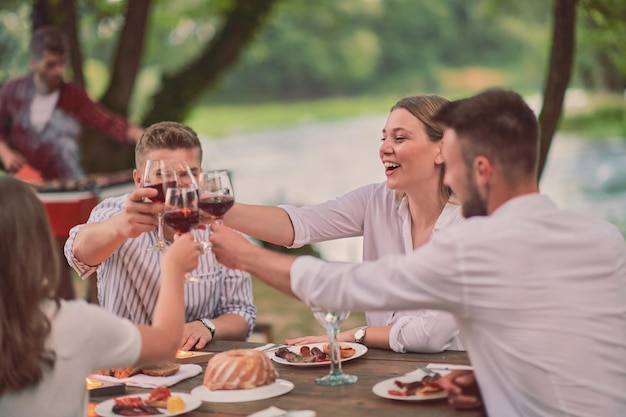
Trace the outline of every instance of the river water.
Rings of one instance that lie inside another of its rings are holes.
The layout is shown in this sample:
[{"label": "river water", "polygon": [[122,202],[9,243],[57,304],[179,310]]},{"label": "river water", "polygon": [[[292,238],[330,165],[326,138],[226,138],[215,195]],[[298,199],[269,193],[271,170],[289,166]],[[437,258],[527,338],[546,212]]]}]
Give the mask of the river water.
[{"label": "river water", "polygon": [[[384,181],[383,167],[378,157],[378,149],[386,115],[353,118],[339,121],[306,123],[294,126],[260,132],[233,134],[223,139],[203,138],[203,169],[227,168],[232,171],[236,199],[243,203],[273,205],[283,203],[298,205],[312,204],[330,199],[365,184]],[[558,133],[552,145],[540,186],[541,192],[550,195],[560,206],[598,215],[626,230],[626,139],[591,139]],[[349,238],[315,245],[325,259],[336,261],[361,261],[361,238]]]}]

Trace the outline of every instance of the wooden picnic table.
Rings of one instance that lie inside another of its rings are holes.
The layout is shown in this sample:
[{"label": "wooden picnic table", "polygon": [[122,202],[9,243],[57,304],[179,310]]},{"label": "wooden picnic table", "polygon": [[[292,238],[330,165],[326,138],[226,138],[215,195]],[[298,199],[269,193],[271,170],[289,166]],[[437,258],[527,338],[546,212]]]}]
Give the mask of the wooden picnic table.
[{"label": "wooden picnic table", "polygon": [[[469,364],[466,351],[445,351],[441,353],[429,354],[406,353],[402,354],[384,350],[371,349],[361,357],[342,363],[343,372],[359,376],[355,384],[330,387],[316,384],[315,379],[328,373],[329,366],[313,367],[301,367],[275,363],[280,378],[293,382],[295,386],[293,390],[281,396],[256,401],[227,403],[202,402],[202,406],[184,415],[191,417],[215,416],[220,417],[243,417],[272,406],[287,410],[314,410],[318,417],[330,416],[335,417],[352,416],[370,417],[387,415],[397,417],[409,416],[414,417],[475,417],[484,416],[482,411],[461,411],[453,409],[445,400],[413,402],[393,400],[379,397],[372,392],[372,388],[376,383],[389,378],[398,377],[416,369],[416,367],[430,363]],[[218,352],[234,349],[258,347],[264,345],[259,343],[216,341],[209,344],[203,351]],[[190,393],[192,389],[202,385],[203,372],[195,377],[183,381],[171,387],[171,391]],[[150,392],[149,389],[126,387],[127,395]],[[103,401],[113,397],[97,397],[92,399],[92,404]],[[206,367],[206,363],[202,363],[203,371]]]}]

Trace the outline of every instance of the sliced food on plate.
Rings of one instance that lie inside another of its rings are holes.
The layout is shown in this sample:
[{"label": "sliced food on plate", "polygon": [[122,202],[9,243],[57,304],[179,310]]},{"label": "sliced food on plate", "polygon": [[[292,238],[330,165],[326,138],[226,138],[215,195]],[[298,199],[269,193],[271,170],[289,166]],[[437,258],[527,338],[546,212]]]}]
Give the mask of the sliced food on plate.
[{"label": "sliced food on plate", "polygon": [[426,375],[421,380],[411,381],[394,380],[394,385],[398,388],[390,389],[388,390],[389,394],[406,397],[410,396],[427,397],[436,394],[440,394],[445,391],[436,381],[442,376],[437,373],[430,375]]},{"label": "sliced food on plate", "polygon": [[158,387],[151,390],[148,396],[130,396],[113,398],[114,404],[111,411],[115,414],[125,416],[139,416],[160,415],[164,413],[159,409],[166,409],[168,414],[173,414],[185,410],[185,401],[178,395],[173,395],[167,387]]},{"label": "sliced food on plate", "polygon": [[[297,347],[281,347],[275,352],[275,356],[285,360],[290,363],[309,363],[330,362],[330,348],[328,343],[324,343],[321,347],[315,346],[304,345]],[[339,343],[341,359],[348,359],[355,355],[356,349],[349,344]]]},{"label": "sliced food on plate", "polygon": [[164,387],[159,387],[154,389],[149,393],[136,394],[119,397],[104,401],[96,405],[95,412],[100,416],[106,417],[129,416],[150,416],[154,415],[165,416],[174,416],[186,413],[197,408],[201,405],[202,401],[187,393],[177,392],[170,392]]}]

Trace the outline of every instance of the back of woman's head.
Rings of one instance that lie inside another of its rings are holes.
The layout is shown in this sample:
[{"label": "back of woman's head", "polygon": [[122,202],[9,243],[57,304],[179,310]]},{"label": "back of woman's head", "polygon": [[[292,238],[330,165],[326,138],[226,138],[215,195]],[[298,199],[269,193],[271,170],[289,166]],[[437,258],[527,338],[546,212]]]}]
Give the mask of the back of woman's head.
[{"label": "back of woman's head", "polygon": [[58,258],[45,211],[34,190],[27,184],[7,176],[0,176],[0,273],[0,344],[3,349],[3,365],[0,369],[0,396],[5,389],[20,389],[36,382],[41,378],[41,363],[52,365],[54,354],[45,350],[44,343],[50,332],[50,322],[41,311],[40,307],[42,300],[53,298],[59,275]]}]

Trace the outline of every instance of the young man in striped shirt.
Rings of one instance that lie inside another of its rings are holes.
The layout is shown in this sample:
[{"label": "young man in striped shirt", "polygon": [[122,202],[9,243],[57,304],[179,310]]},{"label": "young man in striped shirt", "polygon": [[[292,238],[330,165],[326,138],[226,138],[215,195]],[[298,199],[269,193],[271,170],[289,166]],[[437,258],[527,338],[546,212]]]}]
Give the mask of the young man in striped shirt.
[{"label": "young man in striped shirt", "polygon": [[[195,132],[187,126],[173,122],[161,122],[147,128],[136,146],[136,167],[134,174],[136,188],[131,194],[107,199],[94,208],[87,223],[73,228],[65,246],[65,254],[69,263],[84,280],[97,270],[99,304],[107,310],[141,324],[150,323],[159,291],[160,261],[161,253],[146,250],[157,242],[157,214],[163,211],[163,204],[153,204],[145,199],[156,196],[156,190],[142,187],[142,175],[147,159],[165,159],[185,161],[196,176],[201,170],[202,151],[200,142]],[[190,283],[185,286],[186,322],[181,346],[181,350],[200,349],[213,339],[236,340],[245,340],[255,324],[256,309],[253,303],[250,275],[239,270],[229,269],[216,262],[211,253],[200,256],[199,267],[190,275],[200,278],[199,282]],[[194,231],[203,241],[208,241],[208,230]],[[164,233],[167,240],[171,240],[175,232],[164,225]]]}]

